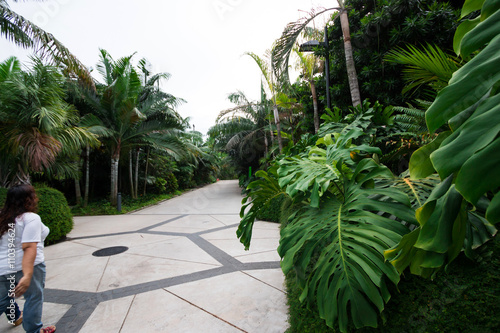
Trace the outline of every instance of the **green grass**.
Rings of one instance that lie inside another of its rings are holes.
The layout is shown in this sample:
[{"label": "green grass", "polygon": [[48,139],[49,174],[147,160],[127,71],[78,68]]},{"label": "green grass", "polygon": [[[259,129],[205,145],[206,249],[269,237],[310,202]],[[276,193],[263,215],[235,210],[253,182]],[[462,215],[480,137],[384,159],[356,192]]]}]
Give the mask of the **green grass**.
[{"label": "green grass", "polygon": [[137,200],[127,196],[122,196],[122,208],[120,213],[117,209],[110,204],[109,200],[102,200],[89,203],[87,207],[73,206],[71,209],[73,216],[83,216],[106,215],[117,215],[124,214],[156,204],[162,201],[167,200],[182,194],[189,190],[177,191],[171,194],[160,194],[162,195],[151,194],[144,196],[140,196]]},{"label": "green grass", "polygon": [[[384,314],[387,320],[385,326],[381,321],[378,329],[366,328],[357,330],[351,329],[350,332],[376,332],[391,333],[464,332],[479,333],[500,332],[500,262],[500,238],[496,237],[485,246],[484,253],[491,252],[491,256],[478,263],[468,259],[462,254],[451,264],[448,272],[441,271],[433,281],[424,279],[406,272],[398,286],[399,292],[394,286],[391,290],[392,298],[387,305]],[[311,332],[325,333],[338,331],[327,327],[314,308],[310,309],[299,301],[301,291],[295,282],[293,274],[288,274],[287,281],[290,327],[287,333],[306,333]]]}]

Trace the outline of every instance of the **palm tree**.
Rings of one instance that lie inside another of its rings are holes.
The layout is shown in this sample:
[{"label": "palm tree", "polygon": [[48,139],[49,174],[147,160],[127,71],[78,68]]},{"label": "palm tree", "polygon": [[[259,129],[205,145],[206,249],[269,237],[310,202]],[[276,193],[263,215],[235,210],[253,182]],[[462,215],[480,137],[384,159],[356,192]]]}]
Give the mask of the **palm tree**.
[{"label": "palm tree", "polygon": [[[240,167],[245,168],[237,161],[242,161],[246,160],[248,156],[258,155],[256,151],[262,151],[262,141],[264,141],[264,152],[267,157],[269,150],[269,143],[267,137],[267,119],[269,112],[267,103],[250,102],[243,92],[238,91],[229,95],[228,99],[237,106],[220,112],[215,125],[208,132],[209,136],[214,139],[213,145],[220,150],[225,150]],[[251,150],[253,154],[247,154]]]},{"label": "palm tree", "polygon": [[[84,123],[88,125],[98,125],[102,136],[110,152],[111,158],[111,205],[117,205],[119,164],[122,152],[129,151],[138,147],[153,145],[167,150],[172,154],[182,155],[186,154],[184,145],[175,137],[174,129],[179,128],[179,118],[171,116],[167,111],[171,109],[161,108],[162,102],[158,100],[161,92],[156,93],[148,92],[148,97],[144,97],[144,91],[150,89],[142,86],[138,73],[131,62],[133,55],[125,57],[115,61],[105,50],[101,50],[100,61],[97,68],[105,83],[96,85],[99,95],[87,99],[93,104],[94,114],[85,116]],[[131,193],[136,193],[137,185]]]},{"label": "palm tree", "polygon": [[159,137],[160,141],[156,140],[155,134],[145,138],[136,146],[135,151],[136,164],[135,165],[135,177],[130,179],[133,197],[138,198],[139,164],[139,156],[141,148],[146,149],[146,161],[144,181],[144,189],[143,194],[146,194],[147,181],[148,177],[149,159],[151,148],[160,148],[166,150],[169,155],[176,157],[190,155],[182,139],[185,120],[177,113],[176,108],[186,101],[181,98],[176,97],[161,90],[158,86],[162,80],[167,80],[171,77],[169,73],[158,73],[150,76],[149,62],[144,58],[139,61],[138,69],[144,79],[142,89],[138,99],[138,108],[141,113],[145,115],[147,121],[155,120],[160,121],[166,121],[172,126],[168,130],[164,129]]},{"label": "palm tree", "polygon": [[22,71],[20,63],[16,58],[12,57],[0,64],[0,116],[0,145],[2,164],[3,168],[10,166],[10,170],[16,170],[16,174],[10,177],[10,183],[30,183],[30,173],[37,172],[42,172],[62,178],[74,176],[77,172],[71,157],[85,145],[98,143],[96,137],[85,128],[76,126],[79,120],[78,113],[74,107],[64,101],[65,92],[64,87],[65,79],[58,69],[52,66],[44,65],[40,59],[33,58],[33,67],[31,71],[27,72]]},{"label": "palm tree", "polygon": [[[21,47],[34,49],[40,58],[49,60],[58,65],[64,65],[69,72],[74,73],[83,81],[88,85],[93,87],[93,81],[90,74],[84,65],[59,41],[51,34],[45,31],[33,23],[22,16],[11,10],[6,0],[0,0],[0,34],[12,42]],[[19,0],[13,0],[16,2]]]},{"label": "palm tree", "polygon": [[[280,153],[282,152],[283,148],[280,117],[278,107],[277,98],[280,93],[283,93],[284,88],[283,81],[279,81],[275,75],[275,72],[272,67],[272,63],[270,60],[271,52],[267,51],[265,56],[270,59],[268,62],[254,53],[250,52],[246,52],[245,54],[251,57],[255,61],[258,66],[260,70],[265,83],[271,95],[273,106],[273,112],[277,133],[278,144]],[[273,135],[270,136],[273,138]]]},{"label": "palm tree", "polygon": [[[348,13],[343,0],[338,0],[339,7],[324,9],[317,11],[313,10],[309,13],[309,17],[302,18],[295,22],[292,22],[287,25],[280,38],[275,43],[272,54],[272,62],[276,77],[285,81],[289,81],[288,68],[290,55],[301,33],[307,26],[311,22],[318,16],[330,10],[336,10],[339,12],[341,25],[343,33],[345,57],[352,102],[354,107],[361,105],[361,97],[353,55],[351,42]],[[329,53],[328,46],[325,51]]]},{"label": "palm tree", "polygon": [[296,49],[293,49],[299,58],[299,62],[296,68],[301,71],[301,77],[309,83],[311,91],[313,102],[314,122],[315,134],[319,133],[318,132],[320,123],[319,119],[318,102],[317,93],[314,79],[315,75],[322,72],[322,66],[324,66],[316,55],[312,54],[305,55],[304,53],[300,52]]}]

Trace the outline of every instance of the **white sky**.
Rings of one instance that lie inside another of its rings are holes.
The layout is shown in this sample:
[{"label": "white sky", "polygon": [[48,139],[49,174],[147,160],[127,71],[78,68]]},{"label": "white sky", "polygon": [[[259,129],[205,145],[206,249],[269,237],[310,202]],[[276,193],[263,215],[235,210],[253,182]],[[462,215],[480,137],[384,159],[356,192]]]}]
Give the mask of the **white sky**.
[{"label": "white sky", "polygon": [[[43,2],[29,1],[16,3],[9,1],[11,8],[52,34],[86,65],[94,67],[98,60],[99,48],[106,49],[114,59],[137,52],[135,61],[145,57],[151,62],[153,73],[168,72],[173,76],[162,86],[163,90],[188,101],[177,110],[184,117],[190,117],[197,130],[204,133],[213,125],[219,112],[232,106],[227,99],[228,94],[240,89],[252,100],[260,100],[260,72],[254,61],[248,56],[242,56],[244,52],[253,52],[261,56],[281,34],[287,23],[295,21],[306,14],[298,10],[308,11],[313,8],[338,6],[335,0],[146,0],[137,1],[127,0],[50,0]],[[19,49],[4,39],[0,39],[0,62],[13,55],[26,60],[26,51]],[[325,17],[316,21],[318,29],[324,27]]]}]

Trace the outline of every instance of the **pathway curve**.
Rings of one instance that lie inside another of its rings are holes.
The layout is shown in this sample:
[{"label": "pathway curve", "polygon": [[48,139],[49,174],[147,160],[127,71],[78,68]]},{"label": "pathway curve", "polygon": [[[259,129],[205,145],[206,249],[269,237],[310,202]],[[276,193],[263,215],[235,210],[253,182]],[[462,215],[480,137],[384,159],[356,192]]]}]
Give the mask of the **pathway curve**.
[{"label": "pathway curve", "polygon": [[[236,181],[222,181],[128,215],[75,218],[75,228],[68,236],[70,240],[46,248],[47,277],[43,319],[45,324],[56,324],[59,333],[94,332],[104,333],[149,332],[284,332],[288,326],[286,300],[279,260],[276,250],[279,242],[279,226],[273,223],[257,222],[254,228],[251,250],[246,252],[235,236],[238,223],[242,197]],[[128,247],[127,251],[112,256],[98,257],[91,255],[97,250],[115,246]],[[4,319],[0,324],[0,332],[23,332],[22,328],[9,328]]]}]

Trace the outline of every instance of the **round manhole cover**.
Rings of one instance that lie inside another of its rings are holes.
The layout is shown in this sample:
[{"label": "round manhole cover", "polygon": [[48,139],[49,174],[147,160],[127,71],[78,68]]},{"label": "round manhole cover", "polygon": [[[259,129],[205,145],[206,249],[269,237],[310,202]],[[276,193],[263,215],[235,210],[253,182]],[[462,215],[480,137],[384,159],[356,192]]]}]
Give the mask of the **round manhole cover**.
[{"label": "round manhole cover", "polygon": [[93,256],[100,257],[110,256],[122,253],[128,250],[128,247],[122,246],[117,246],[113,247],[110,247],[101,249],[96,251],[92,253]]}]

